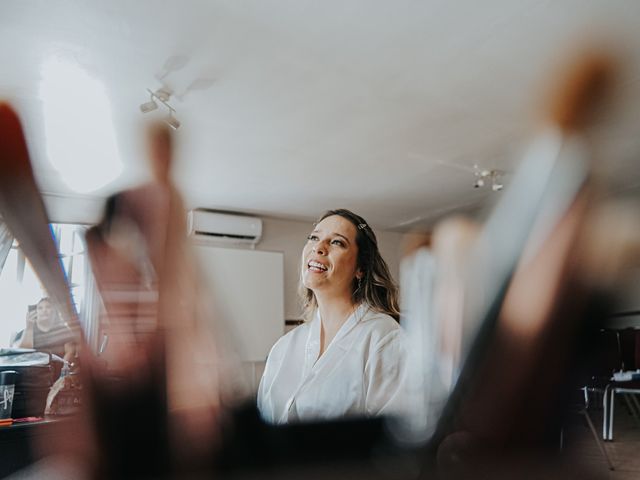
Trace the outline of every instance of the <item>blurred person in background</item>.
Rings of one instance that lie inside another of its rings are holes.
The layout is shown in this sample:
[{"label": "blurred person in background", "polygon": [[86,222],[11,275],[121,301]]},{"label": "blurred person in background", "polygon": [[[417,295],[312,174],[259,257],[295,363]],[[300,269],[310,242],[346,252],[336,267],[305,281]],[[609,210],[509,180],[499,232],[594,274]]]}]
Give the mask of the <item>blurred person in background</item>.
[{"label": "blurred person in background", "polygon": [[68,361],[72,361],[75,355],[75,349],[70,330],[60,317],[57,311],[48,297],[44,297],[34,306],[29,307],[26,317],[26,324],[25,328],[16,334],[11,343],[14,348],[31,348],[41,351],[49,352],[56,355]]}]

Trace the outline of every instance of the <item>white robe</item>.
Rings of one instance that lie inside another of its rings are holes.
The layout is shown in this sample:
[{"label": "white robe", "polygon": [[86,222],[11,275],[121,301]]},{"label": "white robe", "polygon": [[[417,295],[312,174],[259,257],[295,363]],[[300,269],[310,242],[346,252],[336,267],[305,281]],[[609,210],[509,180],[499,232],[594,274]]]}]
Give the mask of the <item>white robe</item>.
[{"label": "white robe", "polygon": [[284,423],[302,420],[318,420],[357,415],[366,416],[397,412],[403,399],[402,386],[405,374],[406,352],[403,333],[398,324],[392,317],[374,311],[364,304],[358,307],[339,330],[320,358],[320,315],[317,311],[312,321],[299,326],[284,336],[272,347],[258,391],[258,407],[265,420],[274,423]]}]

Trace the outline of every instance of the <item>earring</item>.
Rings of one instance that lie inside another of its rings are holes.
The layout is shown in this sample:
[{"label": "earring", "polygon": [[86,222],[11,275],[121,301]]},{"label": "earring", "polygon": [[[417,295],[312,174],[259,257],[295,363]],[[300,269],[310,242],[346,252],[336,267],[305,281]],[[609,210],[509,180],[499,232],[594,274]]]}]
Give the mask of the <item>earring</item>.
[{"label": "earring", "polygon": [[358,282],[358,286],[357,289],[359,290],[361,287],[362,279],[361,277],[357,277]]}]

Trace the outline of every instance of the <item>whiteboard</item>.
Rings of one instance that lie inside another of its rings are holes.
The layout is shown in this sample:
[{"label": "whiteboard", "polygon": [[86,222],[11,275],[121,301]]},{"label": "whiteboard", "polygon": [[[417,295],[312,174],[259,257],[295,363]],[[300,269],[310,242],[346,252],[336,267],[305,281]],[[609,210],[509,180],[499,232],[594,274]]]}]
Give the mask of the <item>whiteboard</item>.
[{"label": "whiteboard", "polygon": [[235,338],[239,351],[240,360],[255,362],[264,361],[273,345],[284,332],[284,256],[282,252],[273,252],[227,248],[208,245],[196,244],[194,250],[201,272],[207,282],[219,311]]}]

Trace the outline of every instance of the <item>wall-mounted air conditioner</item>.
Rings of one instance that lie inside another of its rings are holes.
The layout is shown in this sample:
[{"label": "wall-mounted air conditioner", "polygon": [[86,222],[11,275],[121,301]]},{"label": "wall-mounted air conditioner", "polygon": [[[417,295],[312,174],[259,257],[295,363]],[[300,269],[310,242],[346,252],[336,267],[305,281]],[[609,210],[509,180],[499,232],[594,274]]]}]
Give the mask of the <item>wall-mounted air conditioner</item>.
[{"label": "wall-mounted air conditioner", "polygon": [[238,244],[253,245],[257,244],[261,237],[262,233],[262,220],[256,217],[217,212],[204,209],[195,209],[188,212],[188,233],[191,238],[198,241],[232,244]]}]

